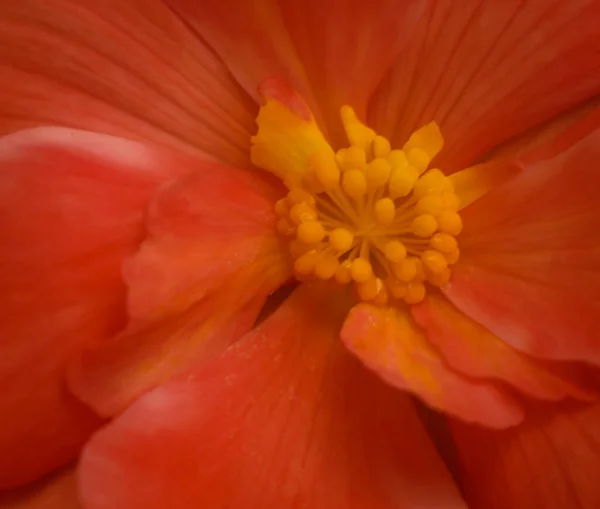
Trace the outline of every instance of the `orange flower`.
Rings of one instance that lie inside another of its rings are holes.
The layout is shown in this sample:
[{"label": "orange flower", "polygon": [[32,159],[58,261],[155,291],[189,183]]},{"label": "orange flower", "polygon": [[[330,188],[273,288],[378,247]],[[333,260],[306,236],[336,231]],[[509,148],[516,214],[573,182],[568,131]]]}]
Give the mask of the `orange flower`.
[{"label": "orange flower", "polygon": [[[85,509],[302,507],[335,509],[451,507],[504,508],[599,506],[600,407],[596,404],[600,286],[600,210],[596,197],[599,115],[597,110],[600,1],[466,2],[461,8],[444,1],[160,1],[25,0],[0,6],[0,128],[6,135],[0,141],[0,246],[3,322],[0,370],[0,486],[20,489],[0,500],[6,507],[76,507],[76,489]],[[23,486],[62,466],[67,467],[46,481]],[[76,480],[71,466],[85,444]]]}]

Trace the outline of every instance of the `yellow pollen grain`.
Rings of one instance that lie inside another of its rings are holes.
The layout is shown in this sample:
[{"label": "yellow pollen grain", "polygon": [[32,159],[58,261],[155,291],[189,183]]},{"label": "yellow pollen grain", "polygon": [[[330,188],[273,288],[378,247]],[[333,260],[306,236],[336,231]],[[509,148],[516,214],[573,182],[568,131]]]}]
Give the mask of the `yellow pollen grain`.
[{"label": "yellow pollen grain", "polygon": [[434,216],[442,212],[443,208],[443,202],[441,196],[433,195],[427,195],[420,199],[417,204],[415,209],[417,213],[422,214],[428,214]]},{"label": "yellow pollen grain", "polygon": [[320,255],[316,250],[313,250],[303,254],[296,259],[294,263],[294,270],[299,274],[303,276],[307,276],[314,272],[315,267]]},{"label": "yellow pollen grain", "polygon": [[372,266],[369,261],[362,258],[358,258],[352,261],[351,272],[352,278],[355,282],[359,283],[363,283],[372,278],[373,272]]},{"label": "yellow pollen grain", "polygon": [[404,168],[392,170],[389,179],[388,188],[390,196],[394,199],[408,196],[412,190],[418,178],[418,172],[412,167],[408,166]]},{"label": "yellow pollen grain", "polygon": [[297,229],[297,239],[302,242],[309,244],[313,244],[321,241],[325,236],[325,231],[322,224],[316,221],[311,221],[309,222],[305,222],[299,225]]},{"label": "yellow pollen grain", "polygon": [[426,250],[421,256],[421,260],[424,265],[431,273],[435,274],[439,274],[443,272],[447,267],[448,263],[444,255],[438,251],[432,250]]},{"label": "yellow pollen grain", "polygon": [[458,248],[458,243],[454,237],[446,233],[437,233],[433,235],[430,241],[430,245],[435,249],[444,253],[450,253]]},{"label": "yellow pollen grain", "polygon": [[395,149],[390,151],[387,155],[386,158],[390,164],[393,170],[403,170],[407,168],[409,164],[406,154],[403,150],[399,150]]},{"label": "yellow pollen grain", "polygon": [[364,301],[370,301],[374,300],[377,296],[382,286],[382,281],[376,278],[372,278],[368,280],[363,282],[357,282],[355,285],[356,290],[360,299]]},{"label": "yellow pollen grain", "polygon": [[437,217],[438,225],[440,231],[454,236],[458,235],[462,230],[462,220],[460,216],[457,212],[449,211],[444,211]]},{"label": "yellow pollen grain", "polygon": [[334,276],[336,281],[341,284],[349,284],[352,280],[352,275],[351,270],[352,262],[346,260],[339,265]]},{"label": "yellow pollen grain", "polygon": [[411,148],[406,155],[408,162],[417,169],[419,173],[423,173],[427,168],[430,162],[430,159],[428,155],[424,150],[417,148]]},{"label": "yellow pollen grain", "polygon": [[376,220],[378,224],[386,226],[390,225],[393,223],[395,215],[395,206],[393,201],[389,198],[380,198],[374,205],[374,215]]},{"label": "yellow pollen grain", "polygon": [[365,195],[367,191],[367,184],[365,175],[362,171],[355,169],[350,169],[342,174],[342,188],[347,195],[355,199],[359,198]]},{"label": "yellow pollen grain", "polygon": [[337,252],[345,252],[351,248],[354,241],[354,237],[352,233],[346,229],[342,228],[337,228],[330,233],[329,238],[329,244],[332,249]]},{"label": "yellow pollen grain", "polygon": [[415,197],[420,198],[433,194],[440,194],[444,191],[447,179],[439,169],[432,169],[423,174],[416,182],[414,185],[413,193]]},{"label": "yellow pollen grain", "polygon": [[460,252],[458,248],[448,253],[445,253],[445,256],[448,263],[448,265],[452,265],[456,263],[458,260],[460,256]]},{"label": "yellow pollen grain", "polygon": [[451,273],[450,269],[446,268],[441,272],[437,274],[429,274],[427,279],[429,283],[437,287],[442,287],[446,285],[450,281]]},{"label": "yellow pollen grain", "polygon": [[340,264],[338,258],[332,254],[325,254],[317,260],[314,271],[317,277],[323,280],[329,280],[335,275],[338,268]]},{"label": "yellow pollen grain", "polygon": [[385,284],[389,292],[394,298],[398,299],[402,299],[406,296],[408,289],[407,283],[398,280],[392,277],[387,277]]},{"label": "yellow pollen grain", "polygon": [[357,169],[363,169],[366,164],[366,156],[365,151],[363,148],[356,146],[351,146],[346,149],[342,165],[342,170]]},{"label": "yellow pollen grain", "polygon": [[311,206],[306,203],[298,203],[293,206],[290,211],[289,214],[291,220],[294,224],[298,225],[304,222],[315,221],[317,218],[317,214],[315,209]]},{"label": "yellow pollen grain", "polygon": [[429,214],[425,214],[418,216],[412,221],[411,226],[411,231],[417,236],[423,238],[427,238],[431,236],[435,232],[438,227],[438,224],[435,217]]},{"label": "yellow pollen grain", "polygon": [[416,261],[414,257],[410,257],[404,259],[397,263],[392,264],[392,271],[394,275],[398,280],[406,283],[413,280],[417,274],[418,268]]},{"label": "yellow pollen grain", "polygon": [[452,192],[446,192],[441,195],[443,209],[453,211],[455,212],[459,210],[461,204],[460,199],[457,195]]},{"label": "yellow pollen grain", "polygon": [[426,289],[423,283],[419,282],[412,282],[407,285],[407,292],[404,298],[405,302],[409,304],[416,304],[422,301],[426,294]]},{"label": "yellow pollen grain", "polygon": [[290,221],[287,217],[282,217],[284,218],[279,219],[276,224],[276,228],[277,232],[283,235],[290,235],[294,233],[295,229],[294,225]]},{"label": "yellow pollen grain", "polygon": [[376,158],[367,167],[366,171],[367,189],[371,192],[383,187],[387,182],[391,173],[391,167],[388,161],[382,158]]},{"label": "yellow pollen grain", "polygon": [[384,247],[384,255],[387,260],[393,263],[398,263],[402,261],[406,257],[407,253],[405,246],[399,240],[393,240],[386,243]]},{"label": "yellow pollen grain", "polygon": [[386,156],[391,150],[391,145],[388,139],[382,136],[377,135],[374,139],[372,144],[373,154],[375,158],[381,158]]},{"label": "yellow pollen grain", "polygon": [[293,188],[288,194],[286,198],[287,203],[290,208],[295,204],[304,203],[311,205],[315,205],[315,199],[313,195],[304,189],[300,188]]}]

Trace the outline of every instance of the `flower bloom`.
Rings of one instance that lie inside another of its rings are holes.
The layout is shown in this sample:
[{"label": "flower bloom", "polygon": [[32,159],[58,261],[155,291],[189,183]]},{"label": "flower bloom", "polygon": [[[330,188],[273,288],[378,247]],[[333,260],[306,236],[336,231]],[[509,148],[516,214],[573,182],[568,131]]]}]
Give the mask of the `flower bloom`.
[{"label": "flower bloom", "polygon": [[4,507],[82,507],[86,509],[233,508],[562,508],[600,506],[600,409],[597,403],[598,321],[600,302],[600,206],[597,199],[600,121],[595,99],[599,92],[600,2],[594,0],[505,2],[398,1],[140,1],[26,0],[0,6],[0,165],[2,320],[0,376],[0,483]]}]

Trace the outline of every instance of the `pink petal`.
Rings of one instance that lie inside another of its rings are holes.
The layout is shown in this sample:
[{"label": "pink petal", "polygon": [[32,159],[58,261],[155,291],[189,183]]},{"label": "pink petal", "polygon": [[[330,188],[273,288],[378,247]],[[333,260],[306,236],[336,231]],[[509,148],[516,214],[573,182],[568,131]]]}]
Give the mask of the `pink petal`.
[{"label": "pink petal", "polygon": [[592,0],[578,0],[567,2],[560,0],[508,0],[499,2],[475,0],[462,1],[459,8],[454,0],[440,0],[432,3],[429,12],[423,16],[410,42],[374,98],[370,125],[402,145],[415,129],[431,121],[438,122],[445,140],[444,149],[436,161],[447,172],[455,171],[472,163],[496,145],[570,108],[600,92],[600,74],[596,72],[600,42],[597,19],[600,15],[600,2]]},{"label": "pink petal", "polygon": [[22,0],[1,2],[0,8],[0,134],[34,126],[54,124],[97,131],[142,141],[155,142],[189,152],[206,154],[215,159],[242,166],[249,164],[248,152],[256,109],[208,45],[196,37],[184,22],[159,0],[128,1],[112,0],[82,2],[78,0]]},{"label": "pink petal", "polygon": [[600,131],[596,131],[567,151],[552,159],[527,166],[524,171],[501,187],[489,193],[462,212],[464,229],[459,240],[462,254],[460,262],[453,270],[453,278],[445,293],[458,308],[484,326],[492,333],[518,349],[546,358],[600,363],[600,351],[597,331],[600,308],[600,208],[597,191],[600,175],[597,169],[600,159]]},{"label": "pink petal", "polygon": [[171,382],[143,397],[112,424],[96,435],[83,454],[81,465],[81,487],[86,509],[188,509],[192,507],[222,508],[333,509],[461,508],[465,507],[416,415],[410,399],[383,385],[348,355],[337,341],[337,332],[348,307],[323,290],[302,287],[265,322],[219,358],[195,372]]},{"label": "pink petal", "polygon": [[126,330],[111,342],[99,344],[85,352],[71,374],[70,385],[75,394],[105,417],[119,413],[140,395],[179,373],[221,351],[250,330],[267,296],[290,277],[289,257],[276,232],[274,203],[285,191],[262,180],[261,175],[217,165],[204,165],[203,170],[162,189],[151,205],[147,223],[150,234],[136,254],[125,265],[124,270],[128,291],[128,312],[130,321]]},{"label": "pink petal", "polygon": [[517,424],[523,417],[520,406],[506,394],[489,383],[472,380],[451,370],[412,320],[405,310],[394,308],[383,308],[365,304],[360,304],[352,309],[342,329],[341,337],[346,345],[358,358],[390,384],[398,388],[414,393],[435,409],[450,413],[468,421],[495,428],[502,428]]},{"label": "pink petal", "polygon": [[190,161],[140,144],[106,136],[60,128],[40,128],[0,138],[0,282],[2,290],[0,296],[0,486],[14,485],[31,480],[73,458],[84,440],[99,423],[99,419],[63,390],[65,363],[86,343],[106,339],[125,324],[125,286],[121,274],[121,262],[135,251],[144,234],[143,215],[150,197],[161,183],[190,167]]},{"label": "pink petal", "polygon": [[587,406],[563,405],[559,406],[542,406],[531,409],[525,422],[519,427],[497,432],[486,430],[456,422],[451,426],[461,466],[460,474],[470,509],[528,509],[532,508],[555,509],[593,509],[600,506],[600,485],[597,480],[600,473],[600,405]]},{"label": "pink petal", "polygon": [[237,0],[211,0],[200,2],[192,0],[167,0],[173,7],[198,30],[199,34],[212,45],[247,91],[254,95],[259,83],[270,76],[282,76],[305,97],[319,120],[325,120],[333,139],[339,142],[343,134],[338,111],[343,104],[350,104],[363,119],[368,100],[389,67],[409,39],[415,24],[424,10],[424,3],[418,0],[396,1],[375,0],[368,2],[352,0],[307,0],[300,2],[269,0],[258,2],[245,2]]}]

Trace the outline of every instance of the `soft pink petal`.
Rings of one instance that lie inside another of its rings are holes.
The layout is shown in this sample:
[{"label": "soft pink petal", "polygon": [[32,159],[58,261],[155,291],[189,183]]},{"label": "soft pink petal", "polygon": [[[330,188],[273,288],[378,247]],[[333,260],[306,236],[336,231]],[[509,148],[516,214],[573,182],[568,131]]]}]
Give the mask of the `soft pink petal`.
[{"label": "soft pink petal", "polygon": [[85,509],[188,509],[192,507],[262,509],[336,509],[465,508],[416,415],[410,399],[379,382],[346,353],[336,337],[347,307],[322,289],[302,288],[289,298],[268,320],[215,361],[146,395],[91,441],[83,455],[80,478]]},{"label": "soft pink petal", "polygon": [[40,125],[62,125],[112,134],[142,141],[154,142],[195,153],[200,152],[222,161],[243,166],[249,163],[248,152],[256,108],[209,46],[201,40],[161,0],[19,0],[0,2],[0,134]]}]

